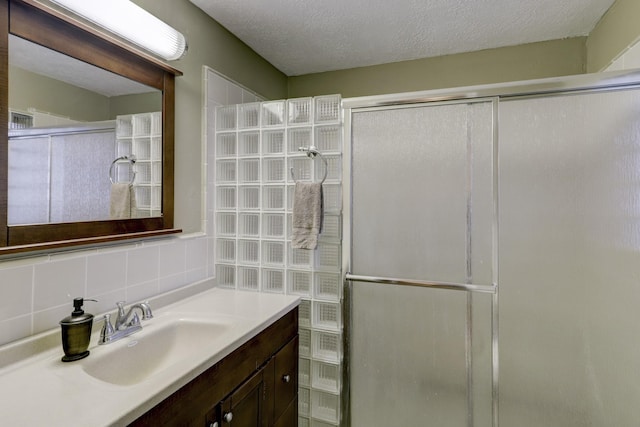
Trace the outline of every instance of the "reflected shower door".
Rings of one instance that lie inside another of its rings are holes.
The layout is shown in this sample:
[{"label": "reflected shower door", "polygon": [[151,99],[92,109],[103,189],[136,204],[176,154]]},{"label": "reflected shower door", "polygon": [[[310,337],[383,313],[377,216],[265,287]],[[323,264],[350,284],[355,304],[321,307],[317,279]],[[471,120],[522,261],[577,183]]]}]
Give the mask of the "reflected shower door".
[{"label": "reflected shower door", "polygon": [[[493,284],[493,155],[493,101],[363,110],[352,112],[352,235],[351,272],[356,275],[482,285]],[[439,427],[490,426],[492,417],[491,325],[492,295],[462,291],[351,282],[352,321],[349,341],[351,422],[353,427],[394,425],[406,427]]]}]

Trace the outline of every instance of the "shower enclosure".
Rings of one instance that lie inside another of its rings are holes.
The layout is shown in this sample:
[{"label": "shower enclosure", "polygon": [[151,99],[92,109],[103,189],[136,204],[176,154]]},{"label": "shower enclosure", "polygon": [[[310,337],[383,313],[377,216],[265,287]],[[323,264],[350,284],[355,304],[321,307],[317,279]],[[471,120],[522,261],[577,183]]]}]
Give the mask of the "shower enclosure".
[{"label": "shower enclosure", "polygon": [[640,73],[606,74],[483,87],[457,91],[436,91],[345,100],[345,164],[352,172],[345,175],[345,271],[346,385],[349,389],[344,422],[353,426],[473,426],[512,427],[637,426],[640,415],[640,222]]}]

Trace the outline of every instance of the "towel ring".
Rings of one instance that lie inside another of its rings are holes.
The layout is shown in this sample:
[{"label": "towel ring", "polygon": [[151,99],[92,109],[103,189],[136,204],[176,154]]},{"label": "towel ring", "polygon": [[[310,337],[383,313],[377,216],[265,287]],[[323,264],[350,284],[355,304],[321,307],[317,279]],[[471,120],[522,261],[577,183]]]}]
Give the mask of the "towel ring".
[{"label": "towel ring", "polygon": [[136,172],[133,168],[134,163],[135,165],[136,159],[132,156],[122,156],[117,158],[111,163],[109,171],[109,179],[112,184],[115,184],[116,182],[113,175],[114,167],[118,162],[122,161],[126,161],[130,163],[133,174],[128,184],[133,184],[136,176]]},{"label": "towel ring", "polygon": [[[299,147],[297,151],[304,151],[309,158],[314,159],[318,156],[323,160],[324,166],[324,173],[322,179],[320,183],[323,184],[326,179],[328,172],[328,162],[316,148],[317,147],[313,146],[307,147]],[[294,169],[292,166],[290,169],[290,174],[293,181],[296,182],[296,179],[294,175]]]}]

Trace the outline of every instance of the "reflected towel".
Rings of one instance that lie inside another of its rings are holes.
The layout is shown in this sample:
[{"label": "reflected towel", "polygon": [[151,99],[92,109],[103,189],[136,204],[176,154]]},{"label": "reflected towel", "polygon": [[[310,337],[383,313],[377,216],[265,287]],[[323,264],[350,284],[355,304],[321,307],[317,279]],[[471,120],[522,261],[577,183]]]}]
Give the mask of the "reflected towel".
[{"label": "reflected towel", "polygon": [[132,217],[136,207],[135,194],[131,184],[127,183],[115,183],[111,185],[110,202],[110,219],[127,219]]},{"label": "reflected towel", "polygon": [[306,183],[296,182],[294,191],[293,204],[292,227],[292,248],[305,249],[315,249],[317,245],[318,236],[322,229],[323,213],[323,196],[321,183]]}]

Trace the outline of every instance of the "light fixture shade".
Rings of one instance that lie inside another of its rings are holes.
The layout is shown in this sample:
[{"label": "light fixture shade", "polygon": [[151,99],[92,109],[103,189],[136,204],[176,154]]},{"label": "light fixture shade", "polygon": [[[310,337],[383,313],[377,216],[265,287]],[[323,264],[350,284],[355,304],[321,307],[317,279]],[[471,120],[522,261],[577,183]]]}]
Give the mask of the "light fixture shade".
[{"label": "light fixture shade", "polygon": [[187,50],[186,38],[179,32],[129,0],[50,0],[129,41],[141,47],[166,60],[175,60],[181,58]]}]

